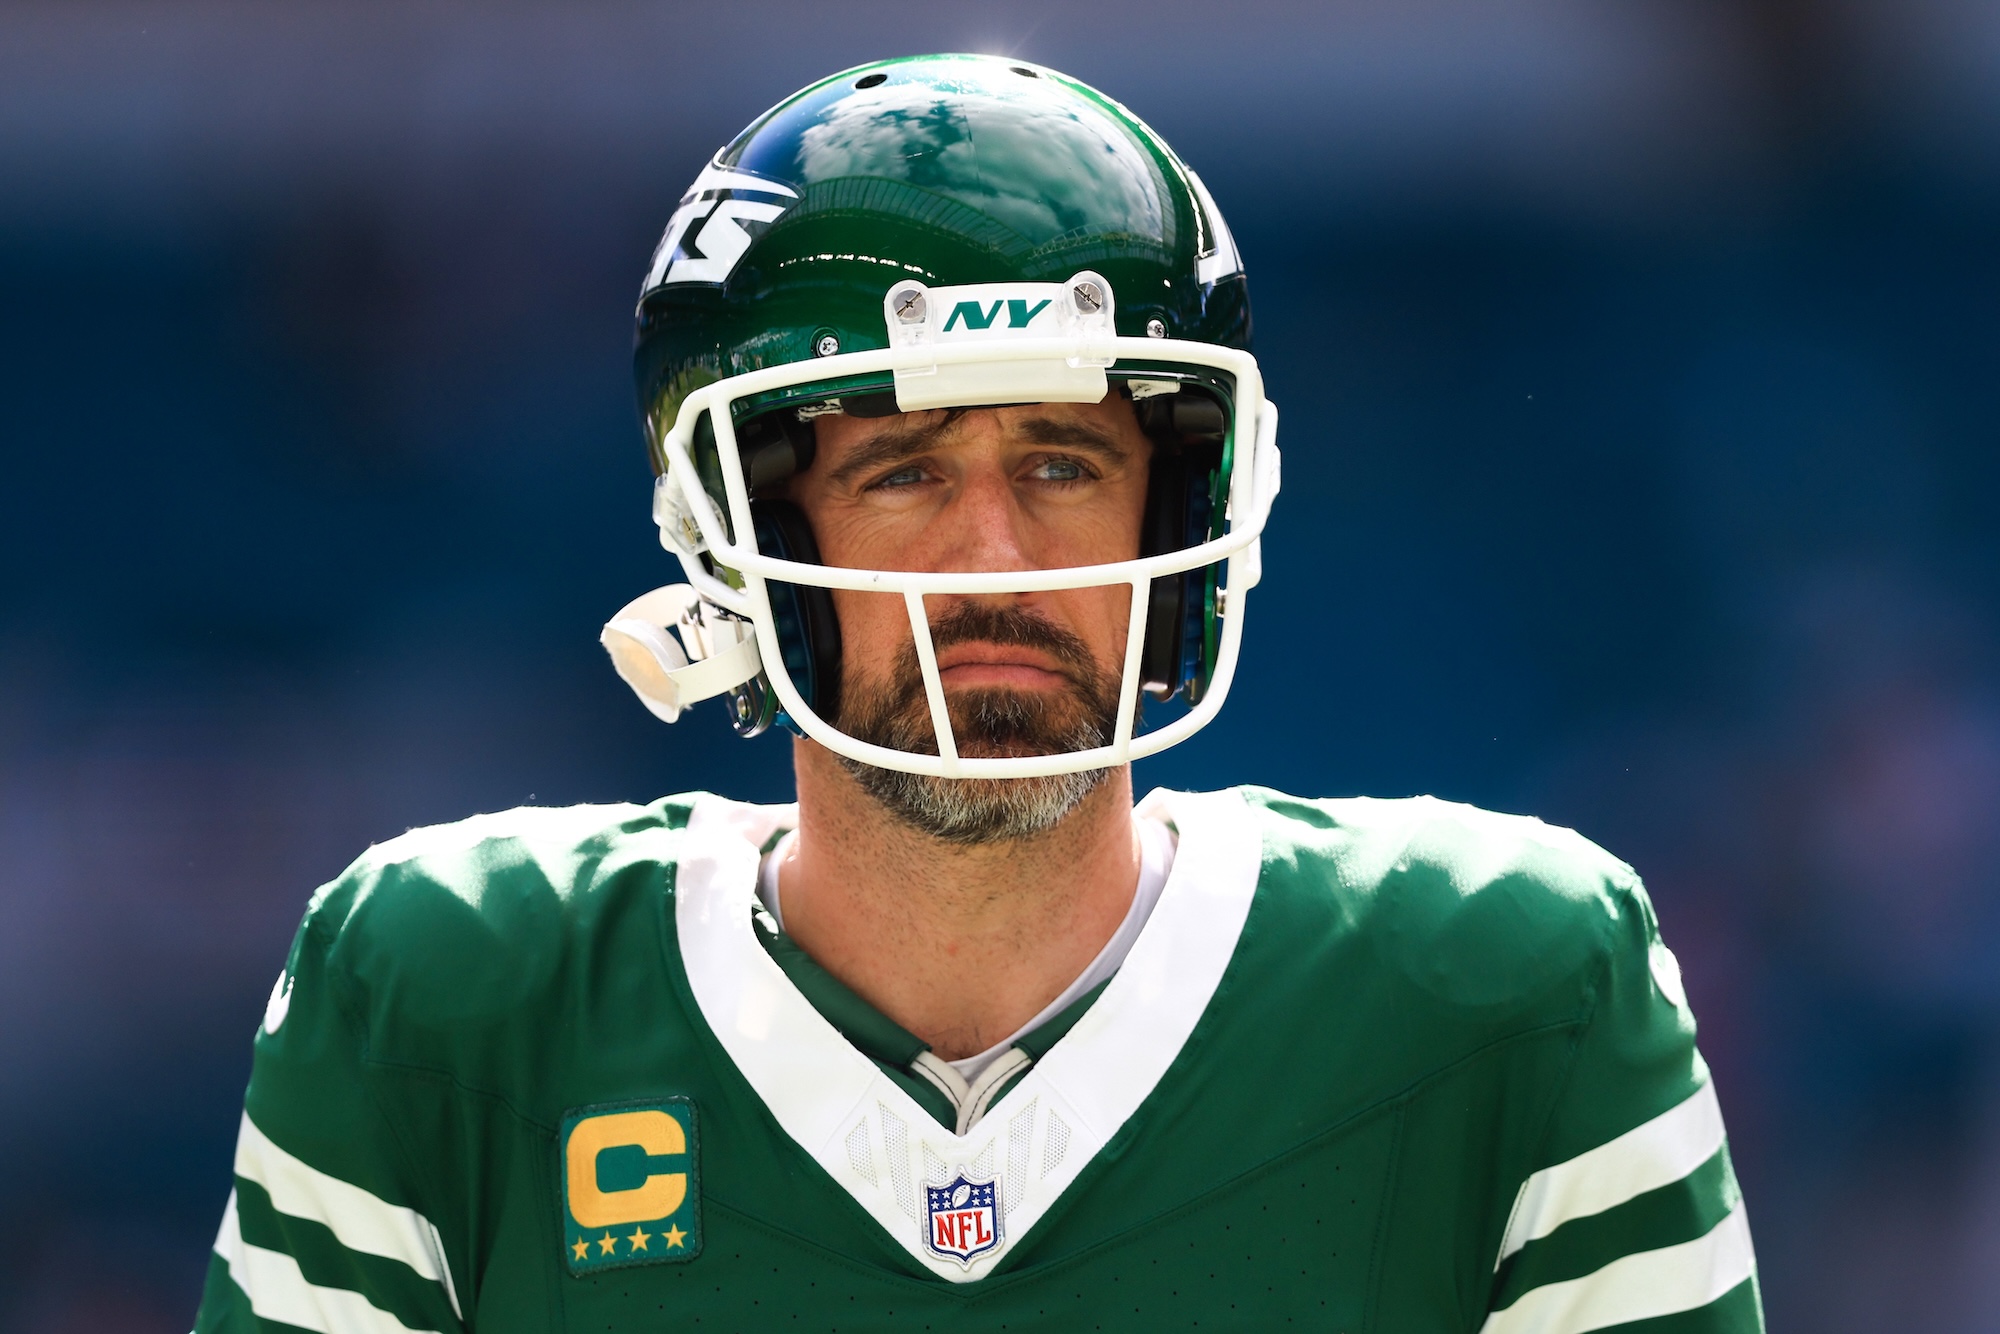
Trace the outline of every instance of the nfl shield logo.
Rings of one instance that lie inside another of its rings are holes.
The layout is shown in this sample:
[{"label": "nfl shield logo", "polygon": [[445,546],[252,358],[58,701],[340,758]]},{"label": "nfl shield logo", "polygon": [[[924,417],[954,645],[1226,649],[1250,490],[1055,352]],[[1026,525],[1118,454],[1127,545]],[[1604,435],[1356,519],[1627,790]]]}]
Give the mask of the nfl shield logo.
[{"label": "nfl shield logo", "polygon": [[942,1258],[953,1259],[968,1268],[975,1257],[996,1247],[1001,1239],[1001,1214],[998,1204],[997,1181],[972,1180],[962,1172],[948,1183],[940,1186],[926,1186],[926,1242],[928,1249]]}]

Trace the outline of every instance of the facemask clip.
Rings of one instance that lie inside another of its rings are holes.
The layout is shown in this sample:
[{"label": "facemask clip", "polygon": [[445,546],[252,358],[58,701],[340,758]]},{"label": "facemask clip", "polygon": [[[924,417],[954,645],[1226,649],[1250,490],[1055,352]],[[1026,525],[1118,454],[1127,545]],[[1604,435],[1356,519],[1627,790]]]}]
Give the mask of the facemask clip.
[{"label": "facemask clip", "polygon": [[693,515],[687,507],[671,472],[656,477],[652,501],[652,517],[659,531],[662,548],[672,553],[690,558],[699,556],[708,546]]}]

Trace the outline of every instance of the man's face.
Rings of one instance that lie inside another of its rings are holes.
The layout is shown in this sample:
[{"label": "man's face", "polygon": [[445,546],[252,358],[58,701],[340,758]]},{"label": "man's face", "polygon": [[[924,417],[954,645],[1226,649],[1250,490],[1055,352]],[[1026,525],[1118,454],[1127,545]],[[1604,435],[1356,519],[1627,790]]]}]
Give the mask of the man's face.
[{"label": "man's face", "polygon": [[[1048,404],[856,418],[838,415],[816,418],[817,460],[790,491],[811,523],[825,564],[853,568],[955,572],[1013,571],[1099,564],[1137,557],[1151,452],[1128,401],[1115,393],[1099,404]],[[1113,732],[1130,610],[1130,585],[978,596],[934,595],[925,600],[957,747],[967,757],[1066,752],[1108,743]],[[902,596],[834,590],[844,647],[838,725],[857,738],[905,750],[936,754],[936,744]],[[1007,780],[942,780],[849,764],[864,786],[892,810],[935,836],[968,843],[1025,836],[1054,824],[1101,780],[1102,773]]]}]

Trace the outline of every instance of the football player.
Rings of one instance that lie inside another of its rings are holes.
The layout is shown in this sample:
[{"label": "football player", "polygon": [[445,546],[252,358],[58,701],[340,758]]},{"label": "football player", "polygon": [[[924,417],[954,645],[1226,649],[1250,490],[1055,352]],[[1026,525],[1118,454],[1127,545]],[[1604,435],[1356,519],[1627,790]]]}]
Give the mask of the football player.
[{"label": "football player", "polygon": [[661,719],[718,696],[740,733],[792,732],[798,804],[763,808],[697,792],[635,806],[518,810],[415,831],[378,846],[314,897],[265,1014],[199,1330],[483,1331],[1298,1328],[1428,1334],[1759,1330],[1752,1242],[1679,973],[1633,870],[1569,831],[1434,800],[1304,800],[1261,789],[1132,796],[1129,765],[1207,724],[1228,692],[1279,476],[1276,417],[1251,354],[1246,279],[1228,228],[1198,176],[1123,106],[1052,70],[994,57],[894,60],[834,75],[781,102],[712,158],[668,221],[637,307],[636,385],[657,475],[652,515],[689,581],[636,599],[603,632],[616,669]]}]

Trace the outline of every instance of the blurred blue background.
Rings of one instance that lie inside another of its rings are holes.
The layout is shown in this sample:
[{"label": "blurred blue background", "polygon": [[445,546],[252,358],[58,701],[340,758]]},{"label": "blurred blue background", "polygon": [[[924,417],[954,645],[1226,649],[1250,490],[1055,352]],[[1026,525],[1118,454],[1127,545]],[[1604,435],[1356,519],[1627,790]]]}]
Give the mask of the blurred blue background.
[{"label": "blurred blue background", "polygon": [[1429,792],[1572,824],[1642,869],[1685,966],[1750,1201],[1774,1329],[2000,1330],[2000,159],[2000,9],[1981,0],[1387,0],[1276,4],[1127,3],[486,6],[48,1],[0,7],[0,1139],[0,1330],[184,1331],[222,1204],[251,1033],[307,895],[367,844],[416,825],[515,804],[638,799],[696,786],[772,800],[789,792],[787,744],[735,742],[712,707],[668,731],[625,694],[593,640],[611,610],[678,572],[655,544],[627,370],[630,310],[652,243],[701,161],[764,107],[812,78],[883,54],[974,48],[1052,63],[1128,102],[1204,173],[1247,257],[1270,393],[1285,409],[1286,474],[1237,688],[1216,727],[1139,770],[1141,786],[1257,781],[1311,794]]}]

